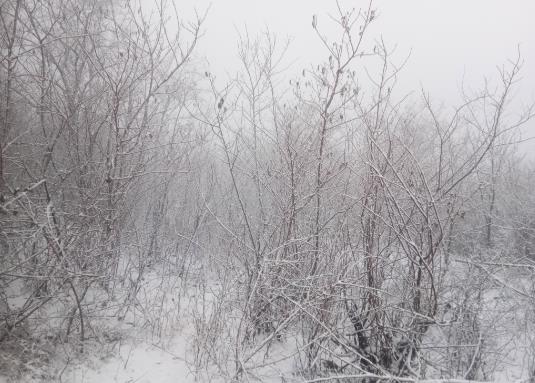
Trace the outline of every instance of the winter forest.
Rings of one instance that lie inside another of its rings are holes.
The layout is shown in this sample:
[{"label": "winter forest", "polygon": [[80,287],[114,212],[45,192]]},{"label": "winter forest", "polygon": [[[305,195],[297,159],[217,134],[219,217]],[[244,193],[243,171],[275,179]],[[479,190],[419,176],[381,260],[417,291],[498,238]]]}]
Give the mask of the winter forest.
[{"label": "winter forest", "polygon": [[[180,2],[119,0],[0,0],[0,382],[180,382],[383,383],[535,382],[535,167],[518,148],[535,117],[535,107],[525,100],[521,109],[510,107],[525,70],[522,53],[498,63],[483,87],[462,91],[457,105],[442,105],[416,83],[411,98],[396,89],[405,62],[391,59],[391,46],[367,33],[381,15],[373,2],[356,0],[352,9],[333,2],[330,14],[305,15],[322,60],[297,68],[282,64],[291,46],[273,33],[239,35],[235,40],[240,69],[230,77],[201,65],[203,52],[198,50],[211,11],[198,10],[194,17],[183,18]],[[336,33],[323,32],[328,23]]]}]

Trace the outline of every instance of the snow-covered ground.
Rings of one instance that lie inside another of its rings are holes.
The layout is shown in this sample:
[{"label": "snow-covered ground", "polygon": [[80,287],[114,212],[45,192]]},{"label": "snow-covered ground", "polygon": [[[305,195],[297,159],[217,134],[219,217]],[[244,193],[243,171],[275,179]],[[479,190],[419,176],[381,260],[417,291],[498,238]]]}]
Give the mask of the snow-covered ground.
[{"label": "snow-covered ground", "polygon": [[[232,337],[237,317],[229,312],[212,315],[226,298],[220,285],[187,284],[178,278],[162,277],[161,270],[148,273],[141,282],[137,298],[128,305],[122,304],[129,288],[127,283],[122,291],[118,288],[116,297],[91,320],[91,329],[82,354],[77,345],[56,343],[54,348],[45,342],[40,345],[41,349],[48,349],[48,353],[41,358],[36,358],[21,371],[10,378],[0,376],[0,383],[23,382],[35,383],[53,381],[79,383],[126,383],[227,382],[232,380],[236,371],[235,358],[235,341]],[[482,335],[480,347],[490,346],[501,351],[498,359],[489,361],[497,365],[487,368],[494,371],[493,382],[523,382],[532,361],[527,358],[532,341],[528,339],[525,321],[530,318],[520,317],[523,307],[514,304],[515,298],[511,292],[496,287],[488,291],[485,301],[489,314],[480,321]],[[288,333],[283,339],[265,343],[270,347],[259,347],[266,338],[258,336],[256,340],[240,348],[238,357],[245,360],[244,381],[271,382],[306,382],[305,378],[299,375],[299,362],[296,351],[300,342]],[[434,349],[448,344],[440,326],[430,332],[424,343]],[[104,300],[103,291],[96,289],[89,294],[88,302]],[[503,334],[498,338],[484,338],[488,334]],[[20,347],[34,347],[28,341]],[[10,361],[2,360],[3,366]],[[502,313],[498,316],[489,313]]]},{"label": "snow-covered ground", "polygon": [[62,376],[62,380],[66,382],[87,383],[102,383],[113,382],[130,383],[137,382],[141,383],[158,382],[164,383],[195,382],[195,376],[186,362],[186,346],[183,338],[177,337],[170,346],[165,348],[145,342],[139,342],[131,341],[118,347],[115,355],[102,360],[95,356],[86,362],[67,369]]}]

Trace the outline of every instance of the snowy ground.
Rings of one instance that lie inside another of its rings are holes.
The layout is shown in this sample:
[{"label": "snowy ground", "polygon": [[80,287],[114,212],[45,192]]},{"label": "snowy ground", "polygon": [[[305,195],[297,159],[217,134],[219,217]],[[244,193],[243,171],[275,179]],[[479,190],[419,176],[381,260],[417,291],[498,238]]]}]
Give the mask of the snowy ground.
[{"label": "snowy ground", "polygon": [[[229,374],[223,375],[216,369],[205,368],[201,371],[195,371],[191,343],[191,335],[186,333],[178,333],[164,345],[157,344],[143,339],[135,339],[136,332],[134,328],[128,339],[114,340],[105,346],[88,343],[83,355],[77,355],[71,360],[64,355],[60,355],[47,366],[42,366],[42,370],[36,367],[27,373],[23,378],[11,379],[0,377],[0,383],[23,382],[33,383],[54,381],[78,383],[110,383],[114,382],[127,383],[137,382],[141,383],[214,382],[222,382],[230,380]],[[284,349],[288,345],[281,344],[271,349],[271,355],[277,359],[287,359],[277,364],[277,368],[269,367],[255,371],[255,377],[264,382],[281,382],[281,375],[280,368],[284,366],[289,370],[292,364],[292,358],[284,358]],[[286,376],[291,376],[291,372],[287,371]]]},{"label": "snowy ground", "polygon": [[63,375],[63,381],[77,383],[103,383],[112,382],[131,383],[136,382],[143,383],[162,382],[160,383],[195,382],[195,377],[185,360],[185,349],[183,340],[179,339],[166,350],[158,345],[151,345],[144,342],[126,344],[119,348],[116,356],[103,360],[95,360],[90,364],[84,364],[68,369]]},{"label": "snowy ground", "polygon": [[[198,343],[207,342],[202,346],[209,349],[212,344],[199,334],[211,333],[215,341],[225,343],[224,337],[211,314],[215,288],[204,286],[187,286],[177,277],[164,277],[159,269],[150,273],[144,277],[135,300],[128,305],[124,304],[128,295],[129,284],[117,289],[115,298],[102,305],[107,295],[101,290],[90,291],[87,301],[94,309],[82,355],[76,342],[76,333],[69,339],[74,344],[43,340],[46,336],[36,339],[15,339],[11,344],[18,349],[10,353],[0,353],[0,383],[23,382],[35,383],[40,382],[104,383],[113,382],[130,383],[223,382],[231,379],[235,366],[230,361],[230,345],[218,347],[215,363],[206,364],[206,350],[199,351]],[[286,355],[287,344],[279,343],[270,348],[270,355],[279,361],[276,369],[269,366],[255,369],[256,378],[266,382],[280,382],[280,368],[284,367],[289,375],[294,360]],[[52,311],[60,317],[64,309],[58,304],[50,306],[43,315],[51,316]],[[257,365],[265,364],[265,352],[259,352],[257,358],[252,358],[249,362]],[[9,366],[9,378],[3,376],[2,366]],[[17,367],[23,358],[27,361],[21,364],[24,368]],[[17,362],[8,358],[20,358]],[[40,351],[28,352],[30,348]]]},{"label": "snowy ground", "polygon": [[[98,335],[90,338],[84,343],[84,353],[78,354],[76,345],[56,345],[56,349],[29,364],[27,370],[20,373],[17,378],[3,378],[0,367],[0,383],[23,382],[35,383],[40,382],[104,383],[113,382],[127,383],[226,382],[231,381],[235,370],[232,340],[221,331],[218,323],[211,322],[211,312],[217,299],[216,288],[193,286],[186,287],[177,280],[164,280],[153,273],[145,278],[138,295],[139,299],[129,308],[120,312],[127,314],[121,320],[109,316],[102,320],[94,319],[92,325]],[[295,373],[298,369],[298,362],[295,357],[296,343],[291,337],[286,337],[282,342],[274,341],[267,352],[263,349],[247,362],[246,366],[251,368],[244,376],[244,381],[253,381],[269,383],[280,382],[302,382],[307,380]],[[492,321],[493,328],[503,326],[503,332],[513,329],[508,325],[515,325],[518,337],[502,347],[503,354],[509,359],[501,361],[502,367],[497,370],[494,377],[496,382],[525,382],[522,378],[530,361],[526,360],[527,350],[522,348],[530,342],[520,336],[526,332],[515,313],[517,305],[510,306],[512,297],[506,296],[499,299],[502,290],[498,289],[488,296],[490,300],[486,305],[507,303],[508,311],[493,309],[505,313]],[[204,351],[199,351],[199,334],[211,334],[211,338],[215,343],[206,342]],[[242,350],[245,358],[263,341],[260,337],[249,350]],[[214,357],[205,358],[212,344],[217,351]],[[103,298],[96,291],[93,298],[97,301]],[[230,327],[228,320],[233,315],[228,315],[223,327]],[[107,309],[111,314],[114,306],[110,305]],[[46,342],[41,345],[42,350],[46,348]],[[33,347],[28,344],[21,347]]]}]

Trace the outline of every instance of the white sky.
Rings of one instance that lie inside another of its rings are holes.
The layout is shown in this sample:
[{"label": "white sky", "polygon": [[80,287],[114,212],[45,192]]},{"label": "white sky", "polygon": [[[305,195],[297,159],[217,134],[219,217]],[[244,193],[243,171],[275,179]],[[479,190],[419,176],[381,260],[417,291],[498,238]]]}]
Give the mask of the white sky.
[{"label": "white sky", "polygon": [[[466,86],[476,89],[482,85],[484,77],[495,78],[497,66],[516,58],[518,45],[524,62],[522,77],[513,108],[520,109],[520,105],[535,102],[535,0],[375,0],[373,4],[380,16],[371,29],[370,39],[382,37],[389,47],[397,45],[397,55],[400,63],[406,55],[412,52],[408,63],[400,75],[399,85],[403,91],[417,90],[422,87],[431,94],[433,100],[454,104],[458,102],[460,85],[463,79]],[[238,31],[243,31],[246,24],[251,35],[265,31],[267,27],[282,40],[286,37],[293,39],[287,57],[297,75],[303,68],[323,61],[326,57],[311,26],[312,14],[318,15],[318,29],[335,38],[328,15],[336,13],[336,0],[174,0],[179,10],[187,17],[195,7],[200,11],[210,7],[205,26],[205,33],[197,53],[206,57],[213,73],[235,72],[238,68],[236,53]],[[368,0],[339,0],[343,8],[357,8],[367,7]],[[535,136],[535,122],[531,122],[525,129],[525,136]],[[535,152],[535,144],[524,145],[525,152]]]}]

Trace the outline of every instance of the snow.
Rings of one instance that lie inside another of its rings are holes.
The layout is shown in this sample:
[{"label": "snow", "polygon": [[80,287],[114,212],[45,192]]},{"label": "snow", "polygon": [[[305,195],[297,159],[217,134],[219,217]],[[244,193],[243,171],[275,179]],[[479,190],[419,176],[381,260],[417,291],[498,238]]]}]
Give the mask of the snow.
[{"label": "snow", "polygon": [[124,345],[118,350],[117,355],[109,359],[102,361],[94,366],[83,364],[64,372],[63,380],[75,383],[103,383],[112,382],[131,383],[136,382],[143,383],[162,382],[160,383],[194,382],[195,378],[185,360],[185,343],[179,337],[169,350],[143,342],[138,344],[134,343]]},{"label": "snow", "polygon": [[[56,354],[47,366],[34,366],[19,380],[9,380],[0,376],[0,383],[25,382],[33,383],[54,381],[78,383],[168,383],[227,382],[231,380],[235,371],[233,343],[231,331],[235,325],[231,322],[233,315],[225,313],[225,323],[211,315],[225,297],[219,285],[188,285],[179,280],[159,277],[161,270],[150,273],[143,279],[137,301],[126,309],[117,310],[121,289],[116,290],[118,297],[99,314],[107,314],[91,320],[94,336],[85,341],[83,354],[78,354],[75,345],[58,345]],[[515,316],[515,300],[501,289],[489,289],[486,298],[486,307],[504,315],[494,318],[487,312],[486,326],[492,325],[495,334],[498,328],[503,334],[503,339],[493,339],[499,346],[507,360],[500,361],[501,367],[496,371],[494,382],[519,382],[525,375],[531,360],[526,360],[530,339],[521,339],[520,334],[526,334],[526,330]],[[254,343],[239,350],[245,366],[244,381],[256,381],[268,383],[291,382],[304,382],[305,378],[296,373],[300,369],[295,353],[302,342],[288,333],[282,341],[274,341],[267,347],[254,354],[257,347],[266,339],[259,335]],[[443,335],[437,330],[429,333],[428,344],[441,344]],[[103,300],[102,292],[95,289],[88,294],[88,300]],[[520,336],[513,342],[508,342],[513,331]],[[125,318],[118,320],[118,313]]]}]

